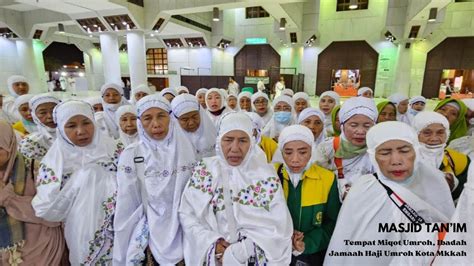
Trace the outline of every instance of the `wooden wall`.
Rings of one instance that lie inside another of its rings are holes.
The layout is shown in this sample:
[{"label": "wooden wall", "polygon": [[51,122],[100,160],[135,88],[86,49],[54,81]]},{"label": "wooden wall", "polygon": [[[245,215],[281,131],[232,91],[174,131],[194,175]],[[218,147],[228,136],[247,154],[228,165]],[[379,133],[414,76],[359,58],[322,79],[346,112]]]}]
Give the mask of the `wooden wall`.
[{"label": "wooden wall", "polygon": [[325,91],[331,90],[331,85],[332,69],[359,69],[361,77],[361,87],[366,86],[374,89],[376,77],[378,58],[378,54],[366,41],[345,41],[341,42],[333,42],[322,52],[318,55],[317,79],[316,84],[316,94],[319,95]]},{"label": "wooden wall", "polygon": [[[223,88],[227,89],[229,82],[229,76],[207,76],[181,75],[181,84],[189,89],[191,94],[195,94],[196,91],[201,88],[212,88],[214,87],[219,88]],[[242,82],[237,81],[242,89]]]},{"label": "wooden wall", "polygon": [[474,69],[474,37],[453,37],[446,39],[434,48],[428,53],[422,88],[422,95],[427,98],[437,98],[438,96],[441,82],[442,70],[445,69]]}]

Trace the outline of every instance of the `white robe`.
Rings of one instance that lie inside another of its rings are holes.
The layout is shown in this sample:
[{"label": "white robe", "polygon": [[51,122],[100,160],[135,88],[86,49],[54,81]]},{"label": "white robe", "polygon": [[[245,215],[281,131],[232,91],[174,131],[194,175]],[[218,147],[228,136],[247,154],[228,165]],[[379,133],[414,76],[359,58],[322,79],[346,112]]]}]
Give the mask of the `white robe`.
[{"label": "white robe", "polygon": [[275,94],[274,99],[275,99],[280,96],[285,88],[285,85],[279,81],[275,84]]},{"label": "white robe", "polygon": [[[421,232],[415,233],[393,232],[379,232],[379,224],[389,224],[410,223],[410,221],[392,201],[386,191],[373,175],[363,175],[355,182],[345,200],[339,213],[338,220],[327,251],[324,265],[429,265],[434,257],[428,256],[416,256],[415,251],[427,251],[436,252],[437,233],[427,233],[425,226]],[[402,185],[384,178],[379,179],[388,186],[422,217],[428,223],[447,222],[454,209],[454,202],[445,200],[451,197],[448,187],[441,172],[439,174],[431,175],[424,178],[415,178],[409,185]],[[379,244],[379,241],[394,241],[415,240],[425,241],[429,240],[434,245],[409,245],[405,244],[392,246]],[[351,252],[355,253],[360,250],[363,256],[333,256],[333,252]],[[344,240],[359,241],[374,241],[376,245],[363,245],[346,244]],[[413,252],[413,256],[392,256],[384,252]],[[382,250],[382,256],[378,258],[374,256],[368,256],[366,252]],[[413,192],[410,188],[415,186],[422,190]],[[426,165],[420,168],[428,169]],[[432,190],[427,190],[428,186]]]},{"label": "white robe", "polygon": [[452,140],[449,144],[448,148],[450,148],[462,153],[466,154],[472,160],[474,160],[474,137],[473,135],[470,135],[463,137]]},{"label": "white robe", "polygon": [[[114,250],[114,265],[138,265],[145,257],[145,248],[149,246],[155,260],[162,265],[175,265],[183,259],[182,229],[178,217],[178,210],[183,190],[191,175],[192,170],[195,164],[195,154],[192,145],[187,137],[179,128],[179,124],[171,122],[168,137],[155,147],[142,140],[127,147],[121,155],[117,177],[118,186],[117,199],[117,205],[114,222],[115,233]],[[143,161],[138,163],[137,159],[142,157]]]},{"label": "white robe", "polygon": [[[235,254],[240,254],[250,246],[251,250],[250,255],[255,256],[258,264],[268,263],[268,265],[289,265],[291,258],[291,236],[293,231],[292,221],[283,194],[282,188],[274,169],[265,162],[265,154],[255,145],[250,152],[256,156],[250,156],[246,163],[230,168],[217,156],[203,159],[196,167],[190,180],[184,192],[179,212],[184,232],[184,247],[186,263],[190,265],[217,265],[215,258],[215,243],[220,237],[232,244],[226,250],[223,257],[224,265],[244,265],[247,261],[240,261]],[[230,198],[225,196],[226,192],[230,194]],[[247,240],[238,242],[244,238]]]}]

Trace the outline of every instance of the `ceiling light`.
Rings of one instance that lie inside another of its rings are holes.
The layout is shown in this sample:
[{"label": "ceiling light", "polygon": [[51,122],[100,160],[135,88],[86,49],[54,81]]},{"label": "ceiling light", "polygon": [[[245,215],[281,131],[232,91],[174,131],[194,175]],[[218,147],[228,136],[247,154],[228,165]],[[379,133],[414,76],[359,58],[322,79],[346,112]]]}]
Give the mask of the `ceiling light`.
[{"label": "ceiling light", "polygon": [[114,23],[110,23],[111,27],[112,26],[116,25]]},{"label": "ceiling light", "polygon": [[95,24],[92,26],[96,28],[99,26]]},{"label": "ceiling light", "polygon": [[358,8],[358,0],[350,0],[349,9],[353,10]]},{"label": "ceiling light", "polygon": [[286,20],[285,18],[281,18],[280,20],[280,24],[279,29],[281,30],[285,30],[286,26]]},{"label": "ceiling light", "polygon": [[220,17],[219,10],[217,7],[214,7],[213,10],[213,21],[218,22],[216,21],[220,21]]},{"label": "ceiling light", "polygon": [[123,21],[122,24],[122,25],[126,26],[124,25],[127,25],[127,22]]},{"label": "ceiling light", "polygon": [[437,18],[437,8],[431,8],[429,14],[428,22],[435,22]]},{"label": "ceiling light", "polygon": [[152,33],[149,35],[152,37],[156,36]]},{"label": "ceiling light", "polygon": [[93,36],[94,35],[90,34],[89,37],[92,38]]}]

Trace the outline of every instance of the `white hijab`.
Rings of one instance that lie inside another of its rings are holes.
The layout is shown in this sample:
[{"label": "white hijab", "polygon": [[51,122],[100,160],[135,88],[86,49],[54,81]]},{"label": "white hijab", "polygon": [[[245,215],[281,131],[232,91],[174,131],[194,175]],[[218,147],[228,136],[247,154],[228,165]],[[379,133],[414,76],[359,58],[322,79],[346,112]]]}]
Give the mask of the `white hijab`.
[{"label": "white hijab", "polygon": [[293,99],[289,96],[283,94],[275,99],[274,98],[273,105],[273,109],[275,109],[275,107],[278,103],[282,102],[286,103],[291,106],[291,117],[288,123],[281,123],[276,120],[275,116],[277,112],[273,112],[273,115],[271,120],[267,123],[262,132],[262,134],[272,138],[279,136],[280,132],[286,127],[290,125],[292,125],[296,123],[296,113],[294,109],[294,104]]},{"label": "white hijab", "polygon": [[[234,93],[229,93],[227,96],[225,102],[226,100],[226,108],[227,108],[231,111],[240,111],[240,108],[238,95],[237,95]],[[228,101],[230,97],[232,97],[236,99],[237,103],[235,108],[233,109],[229,107],[231,106],[229,106],[227,101]]]},{"label": "white hijab", "polygon": [[141,84],[136,87],[132,88],[130,99],[130,103],[133,105],[135,105],[137,101],[135,95],[139,92],[145,93],[148,95],[152,94],[152,92],[148,86],[143,84]]},{"label": "white hijab", "polygon": [[[25,94],[20,96],[19,96],[15,99],[14,104],[14,109],[18,112],[21,105],[26,104],[30,105],[29,104],[29,101],[35,96],[32,94]],[[37,132],[38,129],[36,124],[25,119],[20,115],[21,119],[22,122],[24,126],[28,133],[32,133]]]},{"label": "white hijab", "polygon": [[176,90],[171,88],[164,88],[164,89],[160,91],[159,95],[162,97],[164,97],[165,94],[170,94],[174,96],[175,98],[178,94]]},{"label": "white hijab", "polygon": [[[420,233],[387,232],[378,232],[379,224],[407,224],[411,223],[404,213],[393,202],[380,182],[391,188],[398,197],[392,196],[392,199],[400,204],[399,197],[421,216],[428,223],[447,222],[454,211],[454,206],[448,186],[441,172],[424,164],[419,157],[419,145],[416,134],[409,126],[401,122],[390,121],[378,124],[371,128],[367,135],[368,152],[371,160],[376,168],[379,181],[372,175],[365,175],[359,178],[353,185],[345,200],[339,213],[338,220],[326,254],[325,265],[429,265],[432,259],[431,257],[401,256],[397,257],[385,256],[378,258],[374,256],[331,256],[332,252],[355,252],[359,250],[364,254],[375,249],[385,251],[406,251],[413,250],[413,246],[408,245],[394,246],[377,246],[369,245],[364,247],[344,244],[344,240],[351,239],[362,241],[372,241],[387,240],[391,241],[408,240],[430,240],[436,244],[437,234],[427,233],[424,227]],[[404,181],[398,182],[384,176],[375,159],[375,152],[378,146],[390,140],[402,140],[412,144],[417,156],[414,165],[414,171],[411,177]],[[436,252],[436,246],[427,245],[425,246],[416,246],[417,250]]]},{"label": "white hijab", "polygon": [[365,92],[370,91],[372,94],[373,97],[373,90],[371,88],[367,87],[362,87],[358,89],[357,95],[358,97],[362,96]]},{"label": "white hijab", "polygon": [[263,120],[265,125],[271,120],[273,115],[273,111],[271,107],[270,100],[267,94],[259,91],[251,96],[251,101],[252,109],[255,113],[256,111],[256,109],[254,103],[257,99],[262,97],[263,98],[267,100],[267,111],[265,115],[263,116],[262,117]]},{"label": "white hijab", "polygon": [[13,86],[14,83],[23,82],[28,83],[28,81],[24,76],[18,75],[11,75],[7,80],[7,84],[10,95],[14,97],[15,98],[19,97],[20,95],[17,94],[14,89]]},{"label": "white hijab", "polygon": [[[201,163],[196,166],[193,176],[183,194],[182,203],[180,207],[180,218],[185,234],[185,261],[191,265],[215,265],[214,244],[221,237],[231,244],[226,250],[223,257],[223,265],[245,265],[249,256],[257,254],[257,263],[267,263],[271,265],[289,265],[291,257],[291,247],[292,223],[280,185],[273,167],[267,163],[263,151],[257,147],[252,136],[253,127],[250,119],[245,113],[231,112],[224,115],[218,125],[218,132],[217,143],[220,144],[223,136],[231,131],[237,130],[245,132],[249,137],[251,142],[250,147],[239,167],[228,165],[220,145],[216,145],[217,156],[203,159]],[[232,193],[228,197],[225,193]]]},{"label": "white hijab", "polygon": [[39,160],[41,160],[56,139],[56,128],[51,128],[43,124],[38,118],[36,114],[36,110],[39,105],[46,103],[52,103],[59,104],[60,100],[54,96],[48,93],[40,94],[35,96],[29,100],[29,105],[31,110],[31,114],[35,123],[37,127],[37,132],[32,133],[20,143],[20,150],[22,154],[28,158]]},{"label": "white hijab", "polygon": [[[243,91],[238,94],[237,104],[239,108],[239,110],[246,111],[246,110],[241,109],[240,106],[240,100],[243,98],[248,98],[251,102],[252,95],[253,94],[247,91]],[[250,110],[252,110],[252,107],[250,107]]]},{"label": "white hijab", "polygon": [[310,159],[305,167],[301,172],[297,173],[292,172],[285,162],[283,158],[283,151],[285,144],[286,144],[292,141],[303,141],[314,149],[314,136],[311,131],[307,127],[300,125],[293,125],[285,128],[281,133],[278,140],[278,151],[274,158],[278,156],[278,159],[273,159],[273,163],[283,163],[290,178],[292,184],[296,188],[303,174],[308,168],[312,164],[312,160]]},{"label": "white hijab", "polygon": [[138,141],[138,132],[132,135],[130,135],[126,133],[121,129],[120,124],[120,120],[122,116],[128,113],[132,114],[136,116],[137,116],[136,108],[131,105],[124,105],[120,107],[116,110],[115,116],[116,122],[119,126],[119,130],[120,140],[124,145],[126,147],[131,144]]},{"label": "white hijab", "polygon": [[198,128],[195,132],[188,132],[183,129],[182,130],[185,134],[190,139],[193,144],[197,154],[198,159],[215,155],[215,143],[217,135],[216,129],[209,117],[205,112],[200,106],[195,96],[188,94],[183,94],[177,96],[173,101],[171,105],[172,113],[176,119],[185,114],[194,111],[199,111],[200,117],[200,124]]},{"label": "white hijab", "polygon": [[162,96],[155,94],[146,96],[139,100],[137,104],[139,142],[131,145],[122,153],[119,164],[117,202],[117,210],[115,216],[114,225],[116,229],[114,245],[114,265],[131,265],[143,259],[146,247],[149,246],[154,258],[162,265],[176,264],[183,259],[182,229],[178,217],[178,213],[182,192],[191,175],[192,170],[195,164],[195,151],[188,137],[179,128],[176,119],[170,119],[168,133],[162,140],[156,140],[150,137],[143,127],[141,120],[142,114],[151,108],[158,108],[171,114],[171,104]]},{"label": "white hijab", "polygon": [[182,93],[182,92],[190,94],[189,93],[189,89],[185,86],[179,86],[176,90],[178,94],[178,95]]},{"label": "white hijab", "polygon": [[396,105],[397,113],[397,120],[405,123],[409,125],[411,125],[411,117],[409,114],[408,110],[403,114],[399,113],[398,108],[399,103],[401,102],[409,99],[409,97],[404,94],[400,93],[395,93],[388,97],[388,100]]},{"label": "white hijab", "polygon": [[426,98],[422,96],[415,96],[411,98],[410,98],[409,102],[409,106],[408,111],[413,117],[417,115],[420,111],[418,111],[412,108],[412,105],[416,103],[421,102],[426,104]]},{"label": "white hijab", "polygon": [[[113,235],[112,218],[115,207],[116,175],[116,165],[121,149],[117,142],[100,132],[95,125],[93,110],[90,105],[81,101],[73,100],[58,104],[55,108],[53,114],[54,120],[57,125],[56,132],[57,138],[41,162],[37,183],[37,193],[31,202],[37,216],[46,220],[57,222],[61,221],[65,223],[64,229],[66,242],[70,250],[69,259],[72,265],[85,264],[94,264],[101,260],[111,260]],[[78,115],[86,116],[94,125],[94,133],[92,143],[84,147],[77,146],[67,137],[64,128],[69,119]]]},{"label": "white hijab", "polygon": [[430,111],[423,111],[416,115],[413,121],[413,126],[418,136],[422,130],[428,126],[436,123],[440,124],[445,128],[447,136],[445,142],[439,145],[429,145],[424,143],[420,143],[420,153],[421,157],[425,160],[425,162],[435,168],[439,168],[443,160],[445,150],[447,141],[449,138],[450,133],[448,120],[442,115],[436,112]]},{"label": "white hijab", "polygon": [[347,139],[344,133],[344,123],[354,116],[360,114],[365,116],[371,119],[375,123],[378,116],[378,111],[375,104],[374,99],[360,96],[358,97],[354,97],[349,99],[345,101],[340,110],[338,114],[341,125],[341,138],[347,141]]},{"label": "white hijab", "polygon": [[[115,113],[120,106],[129,104],[127,100],[123,96],[124,94],[123,89],[120,85],[112,83],[102,85],[100,92],[101,93],[103,109],[104,109],[104,115],[103,117],[109,131],[109,135],[115,139],[117,139],[120,137],[119,132],[119,126],[116,122]],[[107,89],[113,89],[117,91],[121,96],[121,102],[114,104],[105,103],[104,96]]]},{"label": "white hijab", "polygon": [[[206,105],[207,107],[206,112],[211,120],[214,124],[216,127],[220,117],[224,114],[230,111],[229,108],[225,107],[226,105],[226,94],[224,90],[216,88],[211,88],[206,92],[205,99]],[[210,93],[218,93],[221,97],[221,104],[218,110],[225,109],[220,113],[222,114],[216,115],[212,114],[209,108],[209,104],[207,99]]]}]

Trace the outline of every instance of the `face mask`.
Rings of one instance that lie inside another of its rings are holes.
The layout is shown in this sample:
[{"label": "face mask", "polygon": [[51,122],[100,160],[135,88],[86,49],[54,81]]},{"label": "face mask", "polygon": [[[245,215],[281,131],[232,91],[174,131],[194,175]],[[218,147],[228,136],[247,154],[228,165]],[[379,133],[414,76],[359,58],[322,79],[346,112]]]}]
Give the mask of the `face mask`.
[{"label": "face mask", "polygon": [[104,107],[110,111],[114,111],[113,112],[117,111],[117,110],[121,105],[121,103],[113,104],[111,104],[105,103],[105,106]]},{"label": "face mask", "polygon": [[281,111],[277,112],[275,112],[274,115],[275,120],[279,123],[285,124],[289,122],[291,118],[291,112]]},{"label": "face mask", "polygon": [[415,116],[420,112],[418,111],[413,109],[409,109],[409,113],[414,116]]}]

